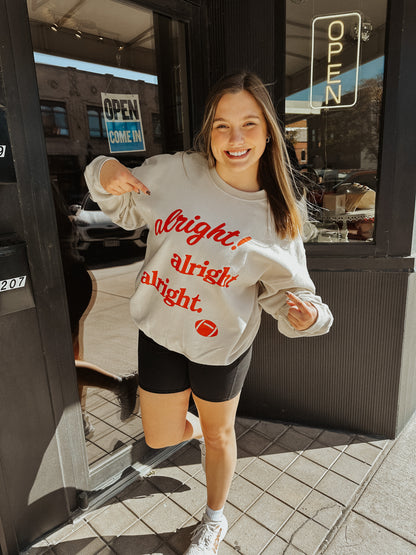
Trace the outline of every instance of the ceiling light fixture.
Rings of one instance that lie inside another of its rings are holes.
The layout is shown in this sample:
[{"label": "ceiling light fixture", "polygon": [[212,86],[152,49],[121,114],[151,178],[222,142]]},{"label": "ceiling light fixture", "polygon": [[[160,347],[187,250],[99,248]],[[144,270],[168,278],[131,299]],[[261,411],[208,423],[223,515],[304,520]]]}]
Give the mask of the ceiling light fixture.
[{"label": "ceiling light fixture", "polygon": [[82,38],[82,32],[79,30],[78,29],[75,33],[75,38],[80,39]]},{"label": "ceiling light fixture", "polygon": [[55,23],[51,25],[50,28],[52,31],[57,32],[58,30],[58,25]]}]

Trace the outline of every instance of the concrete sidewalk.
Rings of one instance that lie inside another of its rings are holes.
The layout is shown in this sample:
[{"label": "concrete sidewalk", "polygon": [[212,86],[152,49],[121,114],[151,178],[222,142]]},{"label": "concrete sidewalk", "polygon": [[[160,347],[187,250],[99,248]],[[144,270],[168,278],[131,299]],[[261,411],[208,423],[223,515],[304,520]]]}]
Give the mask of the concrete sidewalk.
[{"label": "concrete sidewalk", "polygon": [[[311,554],[404,555],[416,554],[416,415],[394,442],[355,434],[274,422],[238,418],[236,425],[238,444],[238,463],[225,511],[231,527],[219,551],[220,555],[239,553],[247,555]],[[205,476],[200,464],[200,451],[195,441],[185,445],[144,476],[138,479],[97,509],[85,512],[74,521],[42,540],[28,551],[29,555],[58,554],[108,555],[182,554],[188,544],[191,531],[200,518],[205,506]],[[117,325],[124,321],[130,292],[125,284],[133,283],[138,267],[134,265],[121,269],[122,276],[114,269],[96,271],[98,290],[106,301],[97,308],[100,316],[92,327],[92,334],[102,337],[106,330],[96,329],[100,322],[113,322],[112,311],[122,303],[123,316]],[[134,337],[129,330],[120,357],[135,357]],[[128,343],[131,352],[124,350]],[[101,350],[98,356],[107,357]],[[89,354],[94,355],[90,344]]]}]

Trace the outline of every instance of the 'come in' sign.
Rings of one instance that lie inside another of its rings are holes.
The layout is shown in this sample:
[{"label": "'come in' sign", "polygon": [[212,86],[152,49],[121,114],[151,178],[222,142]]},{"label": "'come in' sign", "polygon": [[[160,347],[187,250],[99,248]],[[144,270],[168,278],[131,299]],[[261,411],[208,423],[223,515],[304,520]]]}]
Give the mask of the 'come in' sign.
[{"label": "'come in' sign", "polygon": [[130,94],[101,93],[104,116],[106,127],[108,140],[111,153],[141,151],[145,151],[145,146],[138,95]]},{"label": "'come in' sign", "polygon": [[357,103],[361,34],[361,15],[356,12],[342,14],[322,16],[313,19],[312,24],[311,76],[310,83],[310,107],[316,109],[344,108],[353,106]]}]

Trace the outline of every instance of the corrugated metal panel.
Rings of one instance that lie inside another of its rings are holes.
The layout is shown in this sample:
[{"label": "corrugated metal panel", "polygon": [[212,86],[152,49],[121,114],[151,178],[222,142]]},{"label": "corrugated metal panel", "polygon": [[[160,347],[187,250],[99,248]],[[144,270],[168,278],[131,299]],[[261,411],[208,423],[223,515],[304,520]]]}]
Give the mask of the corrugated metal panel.
[{"label": "corrugated metal panel", "polygon": [[225,73],[242,70],[256,71],[267,83],[276,80],[275,63],[275,43],[276,39],[275,28],[275,17],[276,3],[269,0],[258,0],[254,3],[250,0],[218,0],[207,3],[209,23],[209,30],[211,57],[213,64],[211,68],[212,82],[214,82]]},{"label": "corrugated metal panel", "polygon": [[240,407],[241,414],[263,418],[301,422],[305,424],[347,429],[393,437],[396,432],[403,332],[408,274],[404,273],[338,272],[317,272],[312,274],[318,292],[330,306],[335,318],[333,327],[328,335],[315,338],[287,339],[278,333],[276,322],[269,316],[265,314],[255,345],[252,365],[242,396]]}]

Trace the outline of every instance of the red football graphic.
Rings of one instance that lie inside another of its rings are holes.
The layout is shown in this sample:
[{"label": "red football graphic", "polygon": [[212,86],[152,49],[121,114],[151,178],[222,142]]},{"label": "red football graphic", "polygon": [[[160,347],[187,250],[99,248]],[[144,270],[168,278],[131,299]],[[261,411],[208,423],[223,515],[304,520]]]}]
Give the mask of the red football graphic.
[{"label": "red football graphic", "polygon": [[215,323],[209,320],[198,320],[195,324],[196,331],[201,335],[205,337],[213,337],[217,335],[218,333],[218,329]]}]

